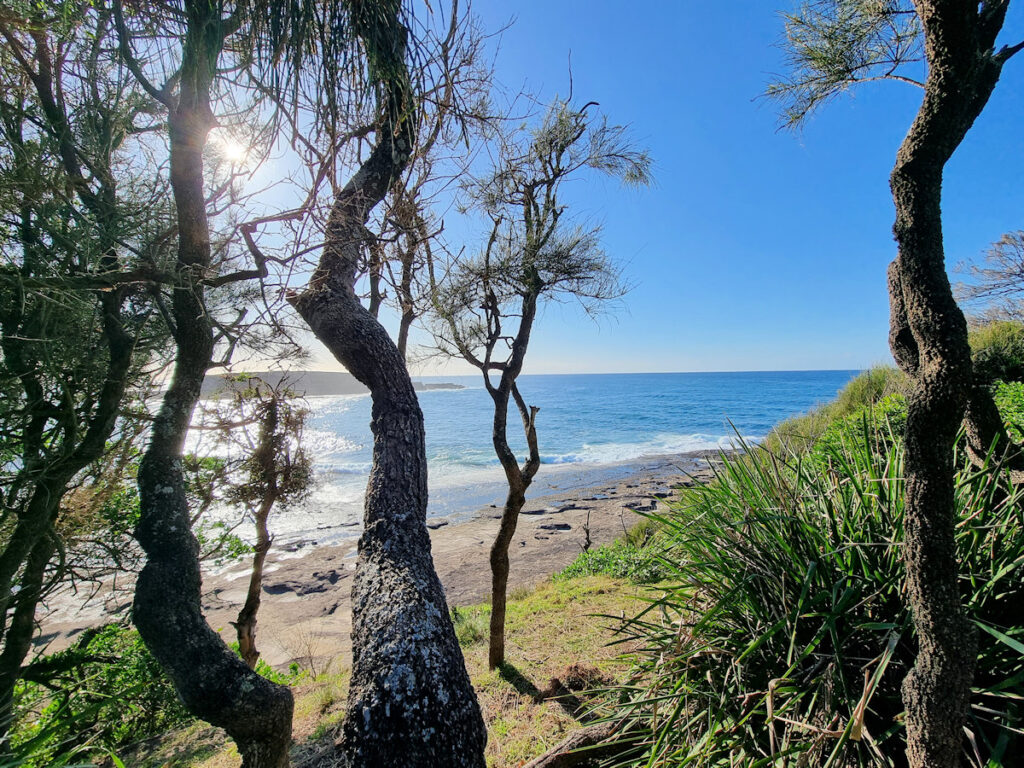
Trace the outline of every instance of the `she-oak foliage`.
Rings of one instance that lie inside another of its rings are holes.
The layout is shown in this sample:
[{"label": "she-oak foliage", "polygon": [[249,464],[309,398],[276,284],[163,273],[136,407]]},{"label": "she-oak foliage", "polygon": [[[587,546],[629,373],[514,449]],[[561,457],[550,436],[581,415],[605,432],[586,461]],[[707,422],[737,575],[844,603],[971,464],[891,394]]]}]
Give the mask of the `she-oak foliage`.
[{"label": "she-oak foliage", "polygon": [[154,319],[153,299],[142,284],[110,280],[110,275],[158,266],[167,257],[163,239],[169,216],[164,184],[142,173],[133,162],[154,122],[150,100],[129,80],[112,53],[110,12],[80,13],[76,3],[60,3],[55,6],[15,5],[0,18],[0,198],[0,392],[0,452],[4,475],[0,528],[0,736],[10,727],[12,693],[34,633],[36,604],[65,577],[67,541],[61,536],[69,492],[75,487],[81,500],[92,491],[85,469],[106,460],[111,445],[131,441],[133,431],[120,416],[127,390],[144,382],[144,366],[164,338]]},{"label": "she-oak foliage", "polygon": [[[504,663],[504,637],[509,550],[526,493],[541,465],[536,422],[539,409],[528,405],[518,386],[539,306],[549,300],[577,301],[590,313],[624,293],[617,271],[600,246],[600,229],[571,223],[561,191],[562,184],[590,169],[636,186],[650,181],[650,157],[629,142],[624,128],[588,114],[594,103],[578,108],[563,100],[554,101],[535,130],[512,135],[498,134],[495,166],[486,175],[464,182],[467,208],[477,211],[490,225],[480,254],[457,260],[448,271],[448,281],[434,286],[434,335],[442,354],[463,359],[479,370],[494,406],[492,443],[509,485],[500,525],[489,554],[492,575],[489,665],[493,669]],[[529,453],[521,465],[508,441],[507,420],[511,402],[519,413]]]}]

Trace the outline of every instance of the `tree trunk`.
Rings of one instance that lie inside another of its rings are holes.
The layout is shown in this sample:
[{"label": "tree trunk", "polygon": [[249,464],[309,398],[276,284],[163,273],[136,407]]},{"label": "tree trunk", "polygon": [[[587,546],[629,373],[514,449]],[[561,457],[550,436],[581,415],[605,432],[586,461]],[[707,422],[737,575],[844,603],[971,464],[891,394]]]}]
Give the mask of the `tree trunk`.
[{"label": "tree trunk", "polygon": [[201,610],[201,578],[198,545],[192,532],[182,469],[182,453],[191,418],[213,352],[214,336],[199,280],[210,263],[211,244],[203,185],[203,149],[214,120],[209,103],[212,81],[223,42],[218,4],[186,1],[187,30],[182,62],[179,94],[169,116],[171,159],[170,175],[178,225],[177,281],[172,299],[176,353],[173,376],[153,425],[150,441],[139,467],[140,521],[135,534],[148,559],[136,583],[133,618],[147,646],[169,676],[191,713],[225,730],[237,743],[245,768],[285,768],[289,763],[293,701],[291,691],[252,672],[207,624]]},{"label": "tree trunk", "polygon": [[1014,484],[1024,483],[1024,455],[1020,445],[1016,444],[1007,431],[989,388],[989,383],[975,380],[970,388],[964,419],[967,452],[974,464],[979,467],[983,467],[990,458],[1003,463],[1003,467],[1009,471],[1011,480]]},{"label": "tree trunk", "polygon": [[525,503],[525,494],[526,486],[520,482],[516,488],[510,490],[505,503],[498,533],[490,549],[490,563],[492,574],[491,607],[488,662],[489,668],[493,670],[505,663],[505,628],[507,597],[507,584],[510,567],[509,550],[517,525],[519,515]]},{"label": "tree trunk", "polygon": [[442,586],[433,567],[426,524],[427,472],[423,419],[405,363],[387,332],[362,305],[354,291],[361,247],[366,247],[368,217],[408,161],[415,135],[405,58],[406,31],[398,19],[399,6],[395,0],[382,4],[359,0],[350,4],[354,28],[382,80],[380,111],[382,119],[375,148],[335,200],[328,219],[320,264],[306,290],[289,298],[316,336],[356,378],[370,389],[372,400],[373,461],[366,493],[364,523],[353,586],[353,666],[341,747],[352,768],[400,765],[409,768],[483,767],[486,730],[456,639]]},{"label": "tree trunk", "polygon": [[989,7],[979,12],[977,4],[919,0],[915,3],[925,31],[925,48],[929,69],[922,106],[898,153],[890,181],[896,210],[895,234],[899,255],[890,269],[891,328],[890,341],[895,359],[912,378],[906,427],[904,556],[908,600],[914,619],[919,644],[917,661],[903,684],[909,764],[914,768],[954,768],[959,765],[964,721],[976,658],[976,634],[964,611],[959,588],[955,538],[953,443],[962,419],[972,379],[966,322],[953,297],[945,269],[941,221],[942,169],[985,104],[997,80],[1002,61],[991,53],[1003,16]]},{"label": "tree trunk", "polygon": [[55,550],[55,534],[49,532],[39,538],[29,554],[21,578],[21,588],[16,596],[12,619],[5,636],[3,650],[0,654],[0,745],[0,754],[7,754],[10,746],[5,737],[12,725],[14,689],[20,677],[22,665],[29,652],[35,630],[35,612],[44,590],[46,568]]},{"label": "tree trunk", "polygon": [[[504,470],[509,489],[498,533],[490,551],[490,563],[492,574],[492,611],[490,619],[488,665],[492,670],[505,663],[505,624],[507,600],[507,583],[510,566],[509,550],[517,525],[519,515],[525,502],[525,494],[540,466],[540,459],[536,428],[537,407],[527,406],[517,387],[516,380],[521,372],[531,333],[537,305],[537,292],[530,292],[523,298],[519,329],[513,341],[509,361],[503,371],[498,387],[492,387],[486,370],[483,371],[485,383],[494,403],[494,418],[492,430],[492,442],[497,456]],[[525,463],[521,468],[507,440],[507,415],[510,397],[514,400],[521,417],[529,454]]]},{"label": "tree trunk", "polygon": [[275,500],[268,496],[261,504],[255,515],[257,539],[254,551],[250,579],[246,599],[234,625],[239,645],[239,654],[251,670],[255,669],[260,653],[256,646],[256,638],[257,616],[261,602],[262,579],[265,560],[271,544],[267,523],[268,517]]},{"label": "tree trunk", "polygon": [[[418,243],[416,234],[410,233],[407,237],[406,246],[401,256],[401,274],[398,294],[401,311],[399,330],[397,340],[397,347],[403,359],[407,359],[407,349],[409,333],[416,316],[414,298],[412,292],[412,279],[415,268],[414,259],[417,248],[422,244]],[[410,207],[414,207],[416,203],[410,203]],[[414,214],[418,220],[419,215]],[[428,247],[424,242],[423,247]]]},{"label": "tree trunk", "polygon": [[[372,391],[373,462],[366,493],[364,523],[353,586],[353,666],[342,747],[353,767],[399,765],[411,767],[484,766],[485,729],[456,639],[442,588],[434,570],[426,525],[427,469],[423,421],[411,380],[395,344],[359,301],[350,283],[335,281],[331,263],[341,250],[358,249],[358,231],[366,218],[351,217],[340,199],[332,210],[322,264],[309,287],[291,301],[316,335],[348,370]],[[367,163],[379,162],[383,153],[377,150]]]}]

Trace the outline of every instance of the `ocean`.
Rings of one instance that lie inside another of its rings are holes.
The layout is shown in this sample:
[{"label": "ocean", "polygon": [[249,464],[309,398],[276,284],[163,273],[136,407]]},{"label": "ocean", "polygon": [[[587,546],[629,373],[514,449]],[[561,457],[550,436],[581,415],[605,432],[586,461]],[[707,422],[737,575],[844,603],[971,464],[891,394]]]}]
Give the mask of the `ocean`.
[{"label": "ocean", "polygon": [[[739,436],[748,441],[760,441],[778,422],[831,399],[859,371],[803,371],[795,372],[521,375],[519,388],[527,402],[540,408],[536,423],[543,464],[531,489],[531,497],[606,483],[635,472],[657,457],[733,446]],[[309,412],[304,443],[314,459],[317,487],[307,503],[274,513],[269,524],[278,542],[331,543],[358,535],[364,490],[371,462],[370,401],[368,394],[308,397]],[[425,420],[430,490],[428,517],[458,522],[490,504],[504,502],[504,480],[491,444],[492,403],[478,376],[417,377],[418,382],[462,384],[463,389],[435,389],[418,393]],[[509,416],[510,443],[524,455],[525,447],[519,415],[513,410]]]}]

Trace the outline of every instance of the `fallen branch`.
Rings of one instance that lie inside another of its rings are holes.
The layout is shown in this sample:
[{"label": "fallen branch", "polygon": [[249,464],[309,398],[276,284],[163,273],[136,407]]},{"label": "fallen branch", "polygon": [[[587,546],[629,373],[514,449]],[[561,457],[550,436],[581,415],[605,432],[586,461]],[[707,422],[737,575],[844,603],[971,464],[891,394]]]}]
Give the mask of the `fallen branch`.
[{"label": "fallen branch", "polygon": [[603,743],[614,735],[621,723],[601,723],[573,732],[565,740],[527,764],[524,768],[568,768],[586,765],[591,761],[612,756],[628,749],[632,744],[627,741]]}]

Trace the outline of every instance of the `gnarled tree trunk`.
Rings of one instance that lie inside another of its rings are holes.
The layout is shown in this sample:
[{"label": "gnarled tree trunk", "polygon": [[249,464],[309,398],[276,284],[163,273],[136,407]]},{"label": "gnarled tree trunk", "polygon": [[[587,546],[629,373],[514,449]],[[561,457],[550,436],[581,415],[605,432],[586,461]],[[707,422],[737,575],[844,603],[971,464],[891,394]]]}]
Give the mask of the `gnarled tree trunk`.
[{"label": "gnarled tree trunk", "polygon": [[203,150],[214,121],[210,103],[212,81],[223,42],[219,5],[197,1],[184,3],[188,24],[177,100],[168,99],[171,155],[171,181],[178,224],[177,280],[172,300],[176,354],[172,380],[152,427],[150,443],[140,464],[138,476],[141,516],[135,535],[146,554],[147,560],[137,581],[132,617],[145,643],[167,673],[191,713],[223,729],[236,741],[245,768],[285,768],[289,763],[293,701],[290,690],[253,673],[208,625],[201,611],[201,579],[198,544],[192,532],[182,470],[182,454],[189,425],[214,348],[213,328],[204,303],[201,280],[212,255],[203,181]]},{"label": "gnarled tree trunk", "polygon": [[273,496],[268,494],[254,514],[257,533],[257,540],[254,548],[250,579],[245,602],[240,610],[236,621],[232,623],[236,630],[240,656],[251,669],[255,669],[260,656],[256,643],[257,616],[261,603],[262,581],[266,558],[272,541],[267,524],[269,515],[274,502]]},{"label": "gnarled tree trunk", "polygon": [[[503,510],[498,533],[491,547],[489,557],[492,575],[491,606],[488,660],[489,669],[494,669],[505,663],[505,627],[507,604],[507,587],[510,568],[509,550],[525,500],[525,496],[540,466],[540,460],[536,427],[537,407],[528,407],[518,390],[515,380],[522,368],[522,363],[535,315],[536,297],[532,302],[527,302],[521,327],[513,346],[512,365],[506,369],[497,388],[489,388],[495,407],[492,440],[500,462],[504,470],[509,489]],[[507,441],[507,415],[510,394],[514,399],[522,419],[529,455],[524,465],[520,466]],[[517,344],[524,354],[516,354]]]},{"label": "gnarled tree trunk", "polygon": [[398,19],[398,2],[352,1],[353,28],[366,47],[386,93],[376,147],[335,200],[328,220],[321,262],[306,290],[290,299],[314,333],[356,378],[369,388],[372,398],[373,462],[366,493],[364,523],[353,586],[353,667],[341,747],[353,768],[400,765],[410,768],[483,767],[486,731],[452,626],[444,592],[433,566],[426,523],[427,471],[423,418],[405,363],[392,339],[357,298],[355,286],[360,250],[367,245],[366,220],[408,161],[415,133],[405,59],[406,31]]},{"label": "gnarled tree trunk", "polygon": [[917,0],[915,4],[923,26],[929,69],[922,106],[899,151],[890,182],[897,214],[894,231],[899,253],[889,272],[891,311],[890,341],[897,364],[912,377],[906,428],[904,555],[908,598],[920,643],[916,663],[904,682],[908,760],[916,768],[953,768],[959,764],[964,721],[976,655],[975,631],[966,616],[960,594],[954,532],[955,527],[953,445],[973,381],[965,318],[953,298],[945,267],[941,221],[941,193],[943,168],[988,100],[1005,58],[992,50],[1005,13],[1007,2],[954,2],[947,0]]}]

